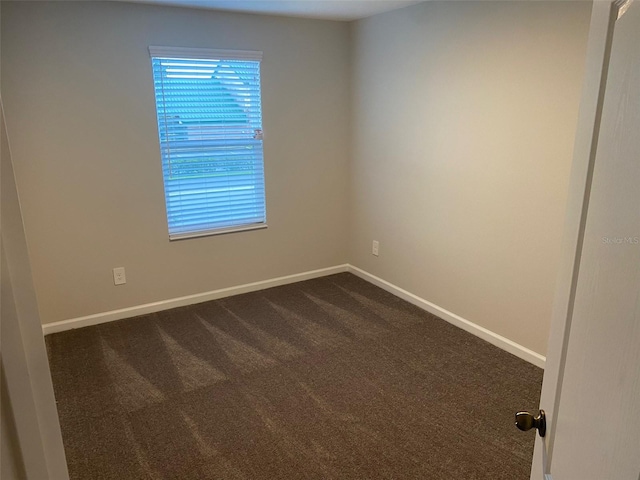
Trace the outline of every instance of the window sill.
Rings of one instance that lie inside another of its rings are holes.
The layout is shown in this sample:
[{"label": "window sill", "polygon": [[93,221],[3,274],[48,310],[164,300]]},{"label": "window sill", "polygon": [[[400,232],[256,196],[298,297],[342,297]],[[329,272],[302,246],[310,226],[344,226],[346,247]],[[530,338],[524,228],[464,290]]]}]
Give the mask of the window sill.
[{"label": "window sill", "polygon": [[265,229],[269,226],[265,223],[261,223],[259,224],[255,224],[221,229],[217,229],[195,232],[169,235],[169,241],[176,241],[194,238],[219,235],[255,230]]}]

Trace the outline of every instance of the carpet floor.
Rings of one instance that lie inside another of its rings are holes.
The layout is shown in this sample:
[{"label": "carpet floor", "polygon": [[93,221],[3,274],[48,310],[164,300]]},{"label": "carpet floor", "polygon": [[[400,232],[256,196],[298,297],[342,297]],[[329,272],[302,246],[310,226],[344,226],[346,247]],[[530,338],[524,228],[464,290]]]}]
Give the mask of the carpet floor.
[{"label": "carpet floor", "polygon": [[537,408],[543,371],[346,272],[345,273],[105,324],[49,335],[46,339],[68,464],[72,480],[345,479],[400,479],[467,480],[529,479],[534,433],[517,431],[513,423],[514,411]]}]

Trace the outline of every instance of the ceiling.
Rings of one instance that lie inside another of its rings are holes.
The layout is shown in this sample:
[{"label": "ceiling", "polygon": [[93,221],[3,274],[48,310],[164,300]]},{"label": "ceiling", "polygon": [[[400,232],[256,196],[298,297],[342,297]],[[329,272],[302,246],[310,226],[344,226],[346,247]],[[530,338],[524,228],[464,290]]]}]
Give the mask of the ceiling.
[{"label": "ceiling", "polygon": [[347,21],[363,18],[388,11],[419,3],[426,0],[128,0],[134,2],[221,10],[302,17]]}]

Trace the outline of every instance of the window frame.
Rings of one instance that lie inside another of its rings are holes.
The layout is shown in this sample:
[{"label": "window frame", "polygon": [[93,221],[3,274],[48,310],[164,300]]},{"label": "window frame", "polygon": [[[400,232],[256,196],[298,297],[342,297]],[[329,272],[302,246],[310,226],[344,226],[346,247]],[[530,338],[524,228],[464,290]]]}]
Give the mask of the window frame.
[{"label": "window frame", "polygon": [[[169,141],[163,142],[162,126],[160,108],[155,82],[155,74],[154,59],[173,59],[201,61],[205,60],[234,61],[238,62],[247,61],[257,62],[259,74],[261,70],[263,52],[259,51],[177,47],[155,46],[148,46],[154,80],[154,110],[158,132],[158,142],[160,149],[160,156],[162,171],[165,200],[165,211],[169,240],[172,241],[233,233],[246,231],[259,230],[268,228],[267,221],[266,194],[266,178],[264,156],[264,149],[262,123],[262,80],[260,76],[257,88],[258,95],[259,119],[260,128],[255,130],[256,134],[253,138],[261,141],[260,146],[263,214],[261,222],[245,223],[211,228],[191,229],[189,231],[173,232],[169,216],[170,212],[165,165],[166,160],[163,151],[163,143],[170,145]],[[168,128],[165,122],[164,126],[166,137]]]}]

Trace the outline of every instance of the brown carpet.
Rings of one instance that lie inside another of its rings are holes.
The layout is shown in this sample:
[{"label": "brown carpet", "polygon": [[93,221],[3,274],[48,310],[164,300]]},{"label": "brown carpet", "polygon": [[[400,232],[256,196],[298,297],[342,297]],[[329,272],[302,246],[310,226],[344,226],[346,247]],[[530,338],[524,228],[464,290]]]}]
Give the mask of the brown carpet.
[{"label": "brown carpet", "polygon": [[47,344],[71,479],[180,479],[399,479],[468,480],[529,479],[534,434],[519,432],[513,424],[514,411],[538,406],[542,371],[352,275],[341,274],[92,327],[50,335]]}]

